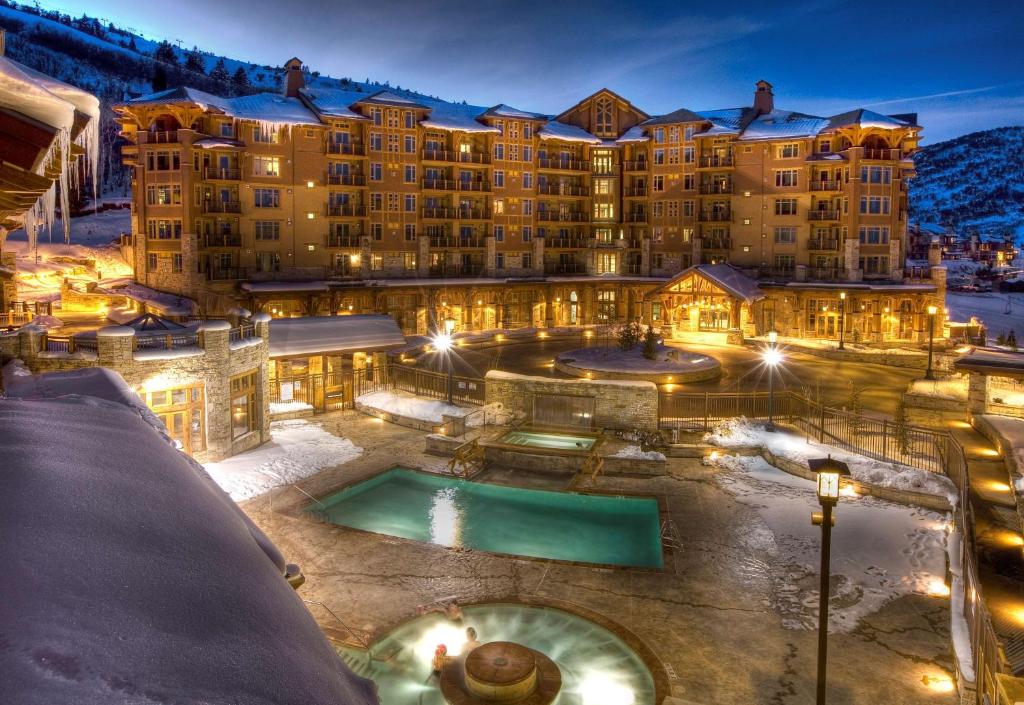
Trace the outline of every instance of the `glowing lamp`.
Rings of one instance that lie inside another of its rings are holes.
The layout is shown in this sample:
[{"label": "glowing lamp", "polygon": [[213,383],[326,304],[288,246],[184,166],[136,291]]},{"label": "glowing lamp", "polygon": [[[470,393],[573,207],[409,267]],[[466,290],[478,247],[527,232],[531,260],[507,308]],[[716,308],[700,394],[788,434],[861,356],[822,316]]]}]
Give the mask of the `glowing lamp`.
[{"label": "glowing lamp", "polygon": [[846,297],[846,292],[844,291],[839,294],[840,299],[845,301]]},{"label": "glowing lamp", "polygon": [[934,305],[930,305],[927,307],[927,311],[928,315],[933,316],[937,313],[937,307]]},{"label": "glowing lamp", "polygon": [[817,475],[817,495],[821,503],[835,504],[838,500],[840,493],[840,477],[852,475],[846,463],[832,459],[830,455],[828,457],[808,460],[809,469]]}]

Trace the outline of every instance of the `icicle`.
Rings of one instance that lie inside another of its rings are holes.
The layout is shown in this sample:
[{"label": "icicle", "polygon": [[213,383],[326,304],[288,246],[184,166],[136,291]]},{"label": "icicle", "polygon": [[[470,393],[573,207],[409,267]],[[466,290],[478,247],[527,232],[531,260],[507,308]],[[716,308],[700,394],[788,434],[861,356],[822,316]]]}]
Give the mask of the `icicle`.
[{"label": "icicle", "polygon": [[[57,134],[57,140],[60,144],[60,152],[62,163],[59,178],[59,192],[63,227],[66,244],[70,244],[70,204],[69,183],[73,177],[69,173],[76,167],[71,154],[71,143],[69,131],[63,130]],[[51,224],[53,219],[51,214]]]},{"label": "icicle", "polygon": [[[94,207],[94,213],[98,208],[99,180],[98,176],[100,143],[100,118],[92,118],[75,142],[85,150],[84,160],[85,168],[92,180]],[[77,168],[73,173],[77,179]]]}]

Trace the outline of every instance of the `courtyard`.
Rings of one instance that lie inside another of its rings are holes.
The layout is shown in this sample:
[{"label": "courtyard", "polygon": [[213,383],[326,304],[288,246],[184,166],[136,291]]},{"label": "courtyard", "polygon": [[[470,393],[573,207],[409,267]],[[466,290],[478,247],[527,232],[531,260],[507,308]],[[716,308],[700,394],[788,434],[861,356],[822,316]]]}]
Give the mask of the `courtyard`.
[{"label": "courtyard", "polygon": [[[669,695],[687,703],[813,703],[816,644],[817,531],[808,519],[816,504],[812,483],[780,471],[753,457],[729,464],[707,464],[699,458],[667,458],[664,473],[648,476],[622,474],[602,476],[592,491],[657,497],[675,538],[661,570],[638,570],[581,565],[445,547],[370,533],[321,522],[303,511],[315,507],[313,500],[394,466],[447,473],[447,458],[425,454],[423,434],[353,412],[332,412],[312,422],[362,449],[361,456],[303,479],[301,489],[288,485],[241,504],[244,510],[290,558],[301,565],[307,580],[299,593],[328,635],[353,647],[375,643],[426,606],[453,599],[463,606],[478,603],[523,602],[561,608],[593,619],[646,646],[658,700]],[[829,687],[831,703],[953,703],[948,599],[943,593],[945,515],[867,497],[844,497],[838,506],[833,565]],[[481,482],[551,490],[565,489],[571,475],[493,466],[474,479]],[[359,648],[342,650],[350,664],[359,672]],[[620,705],[633,700],[607,700]]]}]

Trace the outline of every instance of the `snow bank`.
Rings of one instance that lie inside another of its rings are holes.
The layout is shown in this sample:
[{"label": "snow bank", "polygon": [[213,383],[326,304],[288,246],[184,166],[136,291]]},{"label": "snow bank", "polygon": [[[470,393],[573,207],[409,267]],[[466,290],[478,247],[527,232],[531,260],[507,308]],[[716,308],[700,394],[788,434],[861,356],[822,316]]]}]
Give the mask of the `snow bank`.
[{"label": "snow bank", "polygon": [[883,462],[833,446],[812,442],[801,436],[781,431],[767,432],[759,422],[753,422],[741,417],[722,422],[715,430],[704,437],[705,442],[727,449],[746,448],[766,449],[774,455],[804,466],[809,459],[829,456],[848,465],[854,479],[860,482],[881,487],[924,493],[947,498],[951,505],[956,505],[957,495],[954,484],[945,476],[899,464]]},{"label": "snow bank", "polygon": [[277,402],[270,402],[269,409],[271,414],[276,414],[293,413],[310,410],[313,410],[314,407],[308,403],[297,400]]},{"label": "snow bank", "polygon": [[665,461],[667,456],[657,451],[643,451],[640,446],[630,445],[623,448],[610,457],[629,459],[642,460]]},{"label": "snow bank", "polygon": [[441,424],[444,416],[466,418],[468,427],[475,427],[487,424],[506,425],[511,421],[511,416],[499,402],[477,407],[466,407],[454,405],[441,400],[419,397],[403,391],[379,391],[362,395],[356,399],[359,404],[395,415],[426,422]]},{"label": "snow bank", "polygon": [[[944,545],[946,533],[946,517],[940,513],[909,507],[866,496],[843,497],[836,511],[836,526],[832,534],[832,570],[829,631],[847,632],[855,628],[859,621],[894,600],[909,594],[934,594],[945,573]],[[750,549],[763,553],[764,560],[749,568],[751,579],[762,578],[770,585],[770,606],[780,614],[784,628],[798,630],[815,630],[818,622],[820,529],[810,523],[810,514],[820,511],[813,482],[778,470],[759,456],[723,456],[712,462],[724,471],[716,475],[716,482],[740,502],[753,508],[757,515],[747,526],[740,539]]]},{"label": "snow bank", "polygon": [[947,548],[951,576],[950,601],[951,623],[951,637],[960,672],[967,681],[975,682],[974,659],[970,631],[965,616],[965,591],[961,566],[962,537],[957,530],[948,535]]},{"label": "snow bank", "polygon": [[357,458],[363,453],[363,449],[354,445],[350,440],[330,434],[319,425],[303,420],[285,420],[271,423],[271,441],[251,451],[234,456],[223,461],[203,465],[211,477],[236,501],[242,501],[262,494],[276,487],[292,483],[313,475],[326,468],[339,466]]}]

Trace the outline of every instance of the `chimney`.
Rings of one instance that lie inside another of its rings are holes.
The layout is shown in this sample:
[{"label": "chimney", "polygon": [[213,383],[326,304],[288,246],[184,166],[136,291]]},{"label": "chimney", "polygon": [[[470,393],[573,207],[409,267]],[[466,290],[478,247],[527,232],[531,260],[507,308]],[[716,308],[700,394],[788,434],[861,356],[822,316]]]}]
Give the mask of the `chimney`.
[{"label": "chimney", "polygon": [[285,63],[285,96],[293,98],[298,97],[299,90],[305,87],[305,81],[302,69],[302,62],[297,58],[294,57]]},{"label": "chimney", "polygon": [[759,80],[756,84],[753,107],[756,114],[761,115],[773,112],[774,108],[774,104],[772,88],[772,84],[764,80]]}]

